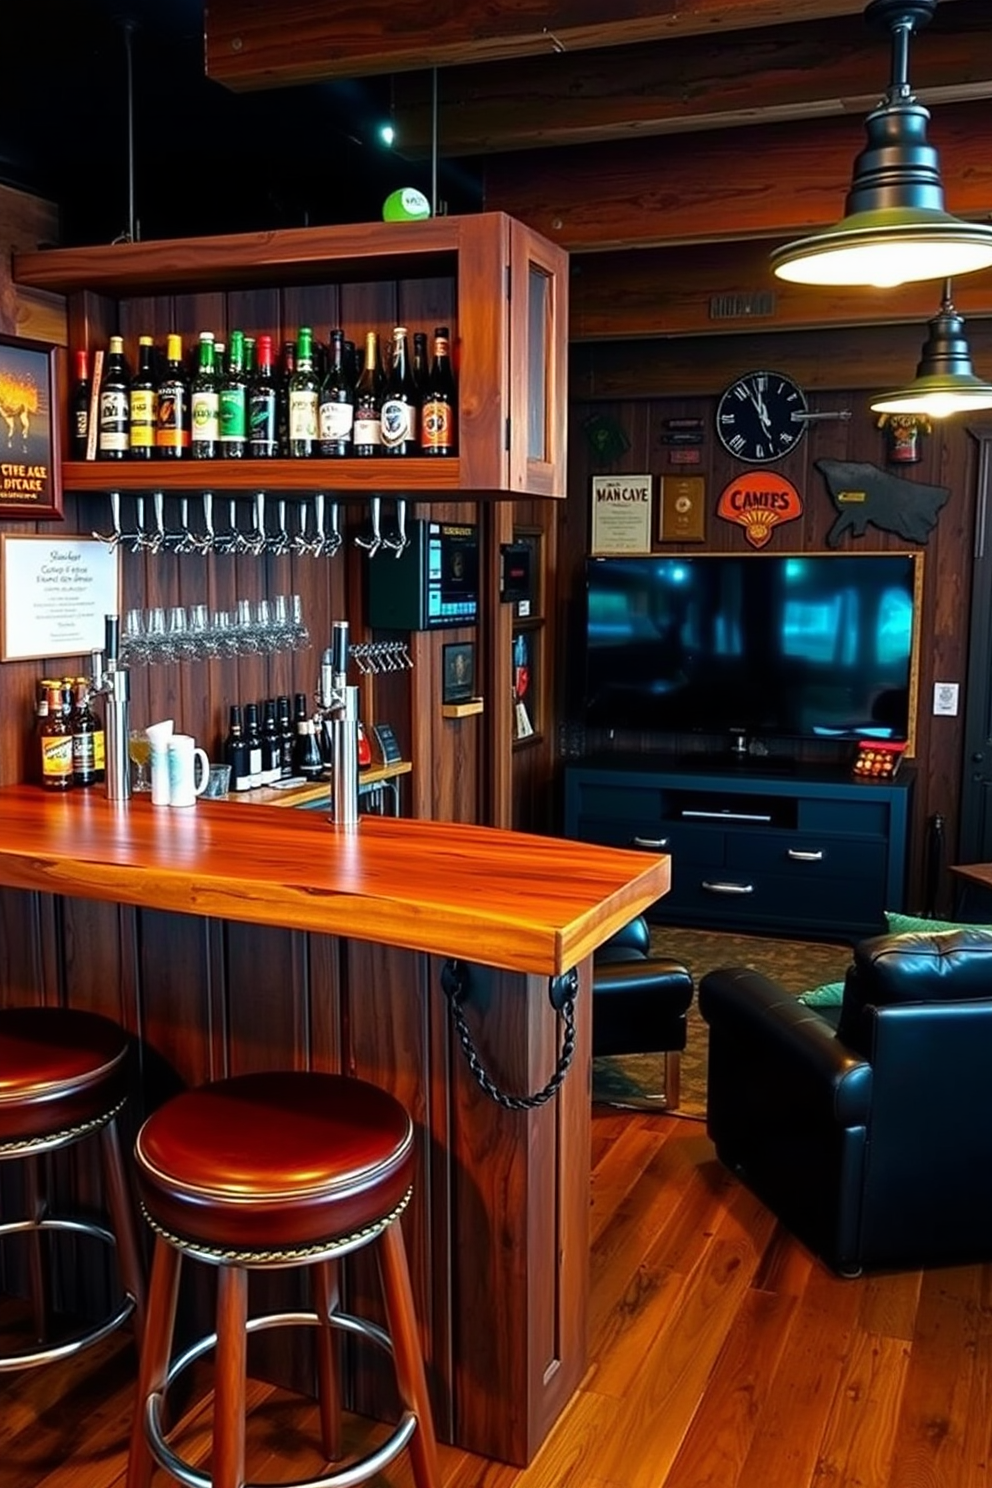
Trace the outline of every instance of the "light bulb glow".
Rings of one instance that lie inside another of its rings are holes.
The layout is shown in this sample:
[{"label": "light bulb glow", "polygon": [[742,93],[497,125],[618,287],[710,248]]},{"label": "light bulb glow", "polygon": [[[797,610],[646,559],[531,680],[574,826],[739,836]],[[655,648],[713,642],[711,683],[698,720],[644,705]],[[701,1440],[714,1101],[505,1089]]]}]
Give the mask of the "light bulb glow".
[{"label": "light bulb glow", "polygon": [[857,286],[889,288],[908,283],[940,278],[956,278],[992,265],[992,229],[978,229],[961,237],[933,231],[909,238],[901,232],[881,228],[873,235],[826,234],[787,245],[772,259],[775,276],[790,282],[824,286]]}]

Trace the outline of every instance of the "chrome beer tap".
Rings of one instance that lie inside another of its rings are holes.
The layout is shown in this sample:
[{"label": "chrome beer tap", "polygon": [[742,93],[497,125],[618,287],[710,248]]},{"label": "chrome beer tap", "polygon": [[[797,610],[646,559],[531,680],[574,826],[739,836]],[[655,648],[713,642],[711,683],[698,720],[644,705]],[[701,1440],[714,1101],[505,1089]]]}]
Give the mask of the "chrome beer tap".
[{"label": "chrome beer tap", "polygon": [[131,796],[128,749],[129,729],[130,672],[120,661],[120,624],[118,614],[108,614],[105,618],[105,646],[103,651],[92,652],[93,669],[91,691],[105,699],[105,776],[106,792],[108,800],[123,801]]},{"label": "chrome beer tap", "polygon": [[336,826],[354,828],[358,821],[358,687],[347,683],[347,670],[349,655],[349,629],[347,621],[334,621],[332,628],[332,644],[323,654],[320,671],[317,720],[322,729],[327,728],[331,747],[332,806],[330,819]]}]

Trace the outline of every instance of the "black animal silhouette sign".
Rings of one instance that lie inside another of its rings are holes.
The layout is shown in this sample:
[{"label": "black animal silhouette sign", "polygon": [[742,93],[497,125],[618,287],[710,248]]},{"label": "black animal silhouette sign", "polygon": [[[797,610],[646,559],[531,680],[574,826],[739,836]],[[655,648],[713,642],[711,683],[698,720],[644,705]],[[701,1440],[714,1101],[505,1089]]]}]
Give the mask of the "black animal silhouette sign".
[{"label": "black animal silhouette sign", "polygon": [[847,532],[862,538],[869,523],[882,530],[893,532],[910,541],[925,545],[937,521],[937,514],[951,496],[948,488],[930,485],[896,476],[870,463],[819,460],[814,463],[823,474],[838,514],[826,537],[828,547],[836,547]]}]

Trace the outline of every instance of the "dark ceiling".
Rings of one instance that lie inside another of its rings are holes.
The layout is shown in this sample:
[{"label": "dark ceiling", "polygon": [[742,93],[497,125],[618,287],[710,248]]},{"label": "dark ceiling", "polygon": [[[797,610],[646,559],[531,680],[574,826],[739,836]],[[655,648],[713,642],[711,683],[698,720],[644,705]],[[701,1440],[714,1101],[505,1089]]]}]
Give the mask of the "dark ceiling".
[{"label": "dark ceiling", "polygon": [[[204,76],[203,0],[82,0],[59,8],[57,25],[48,6],[31,0],[4,18],[5,77],[0,114],[0,182],[55,199],[62,208],[62,241],[67,245],[110,241],[131,229],[143,239],[370,219],[379,216],[384,197],[397,186],[414,185],[431,195],[430,166],[405,163],[377,141],[377,128],[390,114],[391,79],[340,80],[238,95]],[[452,211],[477,210],[481,191],[469,161],[439,168],[438,195]],[[130,49],[133,102],[129,126],[128,61]]]}]

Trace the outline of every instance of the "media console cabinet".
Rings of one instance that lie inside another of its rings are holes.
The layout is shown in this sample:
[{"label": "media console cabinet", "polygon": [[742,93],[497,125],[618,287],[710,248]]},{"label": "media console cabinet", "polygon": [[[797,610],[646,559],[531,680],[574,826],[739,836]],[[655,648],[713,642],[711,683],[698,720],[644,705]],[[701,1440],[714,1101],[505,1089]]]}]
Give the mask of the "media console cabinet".
[{"label": "media console cabinet", "polygon": [[884,930],[884,910],[902,908],[911,781],[907,774],[885,784],[853,780],[831,770],[720,765],[610,756],[565,767],[565,833],[580,841],[671,854],[671,892],[650,911],[652,918],[691,926],[858,938]]}]

